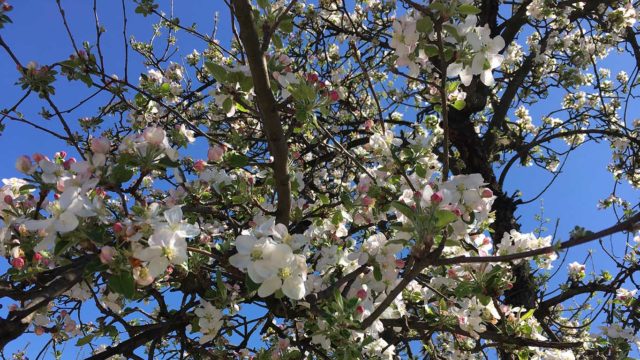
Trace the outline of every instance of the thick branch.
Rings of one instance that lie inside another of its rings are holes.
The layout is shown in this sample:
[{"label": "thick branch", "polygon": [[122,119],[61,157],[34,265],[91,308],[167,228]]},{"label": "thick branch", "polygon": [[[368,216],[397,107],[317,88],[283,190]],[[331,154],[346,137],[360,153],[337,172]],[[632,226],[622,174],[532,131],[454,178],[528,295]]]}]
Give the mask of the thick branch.
[{"label": "thick branch", "polygon": [[240,29],[240,38],[246,54],[253,80],[257,103],[259,108],[265,133],[268,140],[270,151],[274,159],[273,166],[277,197],[276,222],[288,225],[290,216],[291,196],[291,188],[289,180],[288,155],[288,148],[277,107],[277,103],[272,93],[267,68],[267,61],[261,49],[258,35],[254,26],[255,22],[252,15],[252,6],[248,0],[233,0],[233,5]]}]

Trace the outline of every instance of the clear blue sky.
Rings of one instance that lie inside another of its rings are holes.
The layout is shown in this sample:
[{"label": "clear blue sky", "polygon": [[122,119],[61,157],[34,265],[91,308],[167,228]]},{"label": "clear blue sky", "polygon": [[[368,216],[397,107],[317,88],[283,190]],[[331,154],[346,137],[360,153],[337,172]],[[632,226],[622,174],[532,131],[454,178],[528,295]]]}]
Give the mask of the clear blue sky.
[{"label": "clear blue sky", "polygon": [[[550,218],[552,222],[546,226],[552,232],[556,217],[561,219],[558,233],[560,239],[566,240],[569,232],[576,224],[595,231],[614,224],[616,220],[611,212],[596,210],[598,200],[609,196],[613,183],[612,176],[605,170],[610,157],[608,143],[588,145],[572,154],[564,172],[544,196],[545,217]],[[34,61],[43,64],[66,59],[73,51],[54,1],[28,0],[13,0],[14,10],[10,15],[14,22],[0,31],[3,37],[23,63]],[[14,168],[15,159],[20,155],[38,152],[51,155],[54,151],[65,150],[72,153],[71,149],[60,141],[32,129],[22,124],[7,122],[7,129],[0,138],[0,179],[19,175]],[[102,39],[107,71],[122,77],[123,65],[122,20],[120,1],[98,1],[100,20],[107,30]],[[81,0],[62,0],[72,32],[79,44],[83,41],[96,42],[91,1]],[[198,23],[200,31],[211,32],[214,10],[224,8],[222,1],[175,1],[175,12],[181,19],[182,24]],[[517,168],[508,176],[507,189],[511,192],[517,189],[522,191],[524,200],[533,197],[543,188],[550,177],[547,173],[531,168],[525,169]],[[0,52],[0,108],[9,108],[23,95],[23,91],[14,84],[18,76],[14,64],[4,52]],[[61,79],[57,84],[56,94],[53,98],[62,110],[74,105],[84,95],[88,94],[86,87],[80,83],[70,84]],[[151,18],[144,19],[133,13],[133,4],[127,1],[129,21],[129,34],[135,34],[138,39],[145,40],[151,36]],[[55,120],[44,120],[38,115],[43,103],[37,96],[33,96],[21,106],[26,118],[48,127],[60,129]],[[537,225],[533,216],[540,211],[540,201],[519,208],[523,232],[534,230]],[[203,50],[203,43],[182,32],[178,37],[181,55],[189,53],[194,49]],[[78,116],[91,116],[97,113],[98,102],[89,102],[68,120],[75,122]],[[229,38],[228,12],[224,11],[220,16],[222,20],[218,27],[218,35],[223,41]],[[575,260],[582,261],[588,249],[598,249],[596,242],[573,250],[568,262]],[[138,57],[132,57],[129,66],[129,76],[135,80],[144,69]],[[31,354],[47,336],[36,338],[29,336]],[[22,339],[7,346],[7,355],[11,350],[23,348],[27,341]],[[595,258],[598,268],[602,269],[608,261],[596,251]],[[620,194],[627,195],[628,200],[637,201],[637,197],[625,186]],[[530,112],[534,118],[546,110],[543,104]],[[623,62],[616,65],[631,73],[632,64]],[[159,1],[162,9],[168,9],[168,1]],[[640,117],[631,107],[630,118]],[[6,260],[2,260],[0,270],[6,269]],[[621,244],[624,240],[619,237],[613,240]],[[7,315],[5,309],[0,312],[1,317]],[[567,277],[560,276],[561,281]],[[592,270],[589,263],[587,269]]]}]

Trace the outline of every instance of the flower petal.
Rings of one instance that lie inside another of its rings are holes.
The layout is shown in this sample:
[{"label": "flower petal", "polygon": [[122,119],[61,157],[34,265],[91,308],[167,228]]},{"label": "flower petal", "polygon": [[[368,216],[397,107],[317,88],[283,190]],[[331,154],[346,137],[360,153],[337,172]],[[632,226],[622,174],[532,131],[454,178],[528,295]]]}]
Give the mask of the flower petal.
[{"label": "flower petal", "polygon": [[282,282],[280,278],[276,276],[272,276],[263,282],[258,290],[258,295],[261,297],[265,297],[269,296],[282,287]]}]

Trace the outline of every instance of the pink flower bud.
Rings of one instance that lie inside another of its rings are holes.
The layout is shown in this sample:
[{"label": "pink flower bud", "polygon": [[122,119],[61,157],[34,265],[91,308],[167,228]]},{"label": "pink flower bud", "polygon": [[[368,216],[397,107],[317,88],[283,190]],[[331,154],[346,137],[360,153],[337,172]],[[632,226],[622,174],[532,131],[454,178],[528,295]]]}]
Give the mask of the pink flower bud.
[{"label": "pink flower bud", "polygon": [[54,193],[54,199],[57,200],[60,198],[60,194],[56,193],[55,195]]},{"label": "pink flower bud", "polygon": [[39,153],[34,153],[32,157],[33,157],[34,161],[38,163],[46,158],[45,157],[43,154]]},{"label": "pink flower bud", "polygon": [[373,127],[374,125],[374,121],[371,119],[369,119],[364,122],[364,128],[366,131],[370,131]]},{"label": "pink flower bud", "polygon": [[317,74],[313,73],[309,73],[308,75],[307,73],[307,81],[311,83],[315,83],[318,82],[319,78]]},{"label": "pink flower bud", "polygon": [[45,331],[45,329],[44,328],[40,326],[36,326],[34,330],[34,333],[38,336],[43,335]]},{"label": "pink flower bud", "polygon": [[356,309],[356,312],[359,314],[363,314],[365,310],[363,306],[362,305],[358,305]]},{"label": "pink flower bud", "polygon": [[199,173],[205,170],[206,168],[206,162],[203,160],[199,160],[195,162],[193,166],[194,170]]},{"label": "pink flower bud", "polygon": [[493,197],[493,193],[491,189],[487,188],[486,188],[482,190],[482,197],[485,198],[489,198]]},{"label": "pink flower bud", "polygon": [[217,162],[221,161],[224,155],[226,150],[224,146],[216,145],[214,146],[209,148],[207,154],[208,160],[213,162]]},{"label": "pink flower bud", "polygon": [[3,199],[4,202],[8,205],[13,205],[13,197],[10,195],[5,195]]},{"label": "pink flower bud", "polygon": [[111,145],[109,139],[108,139],[104,137],[99,137],[101,138],[95,138],[91,139],[90,145],[91,149],[94,153],[106,154],[110,151]]},{"label": "pink flower bud", "polygon": [[40,263],[41,262],[43,258],[42,254],[41,254],[38,252],[34,254],[33,258],[33,262],[38,263]]},{"label": "pink flower bud", "polygon": [[212,239],[210,235],[206,234],[201,234],[199,238],[199,242],[203,244],[207,244],[211,242]]},{"label": "pink flower bud", "polygon": [[67,332],[71,332],[75,330],[76,329],[76,325],[74,321],[70,321],[65,324],[64,329]]},{"label": "pink flower bud", "polygon": [[55,157],[59,157],[61,159],[65,159],[67,155],[66,151],[60,151],[55,154]]},{"label": "pink flower bud", "polygon": [[64,168],[67,170],[69,170],[71,167],[71,165],[77,162],[75,158],[71,157],[63,163]]},{"label": "pink flower bud", "polygon": [[28,156],[24,155],[17,158],[15,165],[15,168],[20,172],[25,174],[30,172],[32,167],[32,163],[30,158]]},{"label": "pink flower bud", "polygon": [[115,222],[112,227],[113,231],[117,234],[122,232],[124,230],[124,226],[119,222]]},{"label": "pink flower bud", "polygon": [[440,192],[436,192],[432,194],[430,198],[431,202],[435,204],[439,204],[443,201],[443,197],[441,193]]},{"label": "pink flower bud", "polygon": [[25,263],[25,260],[21,257],[16,258],[12,259],[11,263],[13,267],[19,270],[20,270],[24,267]]},{"label": "pink flower bud", "polygon": [[100,255],[100,259],[103,264],[107,264],[113,261],[114,256],[116,252],[116,251],[113,247],[107,246],[105,246],[101,248]]},{"label": "pink flower bud", "polygon": [[369,207],[375,204],[375,199],[371,198],[367,196],[364,196],[362,200],[362,204],[366,207]]},{"label": "pink flower bud", "polygon": [[331,90],[328,95],[330,100],[333,102],[337,102],[340,98],[340,96],[338,92],[334,90]]},{"label": "pink flower bud", "polygon": [[367,297],[367,291],[363,289],[359,289],[357,292],[356,296],[360,299],[363,300]]},{"label": "pink flower bud", "polygon": [[396,259],[395,262],[395,266],[400,269],[404,268],[405,266],[405,261],[401,259]]},{"label": "pink flower bud", "polygon": [[157,127],[149,127],[144,130],[143,134],[143,138],[148,142],[151,144],[156,145],[160,145],[162,144],[164,140],[166,135],[165,131],[161,128]]},{"label": "pink flower bud", "polygon": [[285,339],[281,338],[278,341],[278,346],[281,350],[285,350],[289,347],[290,343],[289,339],[283,338]]},{"label": "pink flower bud", "polygon": [[461,210],[462,209],[460,209],[456,207],[451,210],[456,216],[461,217],[463,214]]}]

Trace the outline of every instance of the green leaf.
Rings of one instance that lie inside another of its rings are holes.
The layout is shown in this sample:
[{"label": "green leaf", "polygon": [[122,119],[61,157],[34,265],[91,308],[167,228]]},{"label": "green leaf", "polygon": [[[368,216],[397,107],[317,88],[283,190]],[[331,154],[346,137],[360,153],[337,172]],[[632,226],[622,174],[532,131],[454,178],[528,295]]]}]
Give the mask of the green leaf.
[{"label": "green leaf", "polygon": [[398,201],[392,201],[391,206],[398,210],[401,213],[405,216],[410,219],[413,219],[415,214],[415,210],[411,209],[410,207],[403,203]]},{"label": "green leaf", "polygon": [[463,100],[456,100],[451,106],[457,110],[463,110],[466,105],[466,102]]},{"label": "green leaf", "polygon": [[126,298],[132,299],[135,293],[135,282],[133,277],[131,273],[127,271],[124,271],[119,274],[115,274],[110,277],[108,285],[111,290],[122,295]]},{"label": "green leaf", "polygon": [[534,315],[535,309],[531,309],[525,313],[521,318],[522,321],[524,321],[528,319]]},{"label": "green leaf", "polygon": [[470,4],[461,4],[458,8],[458,12],[463,15],[475,15],[479,13],[480,13],[480,9]]},{"label": "green leaf", "polygon": [[224,100],[223,105],[223,111],[228,114],[230,113],[234,105],[233,99],[230,97],[228,97]]},{"label": "green leaf", "polygon": [[272,39],[273,41],[274,46],[278,49],[279,49],[283,48],[283,44],[282,40],[278,34],[274,34]]},{"label": "green leaf", "polygon": [[257,0],[258,6],[263,9],[268,9],[266,8],[270,7],[270,3],[269,0]]},{"label": "green leaf", "polygon": [[211,62],[207,62],[206,61],[205,66],[209,73],[211,73],[217,81],[221,82],[225,82],[228,76],[228,74],[227,70],[223,67],[217,64]]},{"label": "green leaf", "polygon": [[56,242],[54,249],[54,254],[56,255],[60,255],[64,253],[70,248],[74,245],[76,244],[76,242],[71,240],[72,239],[61,239]]},{"label": "green leaf", "polygon": [[431,33],[433,30],[433,24],[432,20],[428,17],[423,17],[416,22],[416,30],[419,32],[427,34]]},{"label": "green leaf", "polygon": [[437,56],[439,51],[437,47],[434,45],[429,44],[424,47],[424,51],[425,53],[428,57],[432,57]]},{"label": "green leaf", "polygon": [[482,294],[478,294],[477,296],[481,304],[485,306],[488,306],[491,301],[491,297]]},{"label": "green leaf", "polygon": [[474,291],[475,287],[475,283],[464,281],[466,282],[463,282],[459,283],[455,290],[454,290],[456,297],[462,298],[463,297],[467,297]]},{"label": "green leaf", "polygon": [[88,344],[91,343],[95,335],[88,335],[86,336],[81,338],[76,342],[76,346],[83,346]]},{"label": "green leaf", "polygon": [[125,166],[121,164],[119,164],[112,168],[111,177],[112,182],[119,184],[129,181],[133,176],[134,172]]},{"label": "green leaf", "polygon": [[435,214],[436,218],[436,227],[439,228],[443,228],[453,222],[458,218],[454,213],[448,210],[438,209],[440,210],[436,210]]},{"label": "green leaf", "polygon": [[374,267],[374,279],[377,281],[381,281],[382,279],[382,275],[381,270],[378,264],[375,264]]},{"label": "green leaf", "polygon": [[280,30],[287,34],[289,34],[294,31],[293,30],[294,25],[293,20],[292,18],[287,16],[287,17],[282,20],[279,24],[278,26]]},{"label": "green leaf", "polygon": [[226,162],[231,166],[237,168],[241,168],[246,166],[249,164],[249,160],[245,155],[234,152],[228,154],[225,158]]},{"label": "green leaf", "polygon": [[257,291],[260,286],[260,284],[255,283],[247,274],[245,282],[246,287],[249,292]]}]

